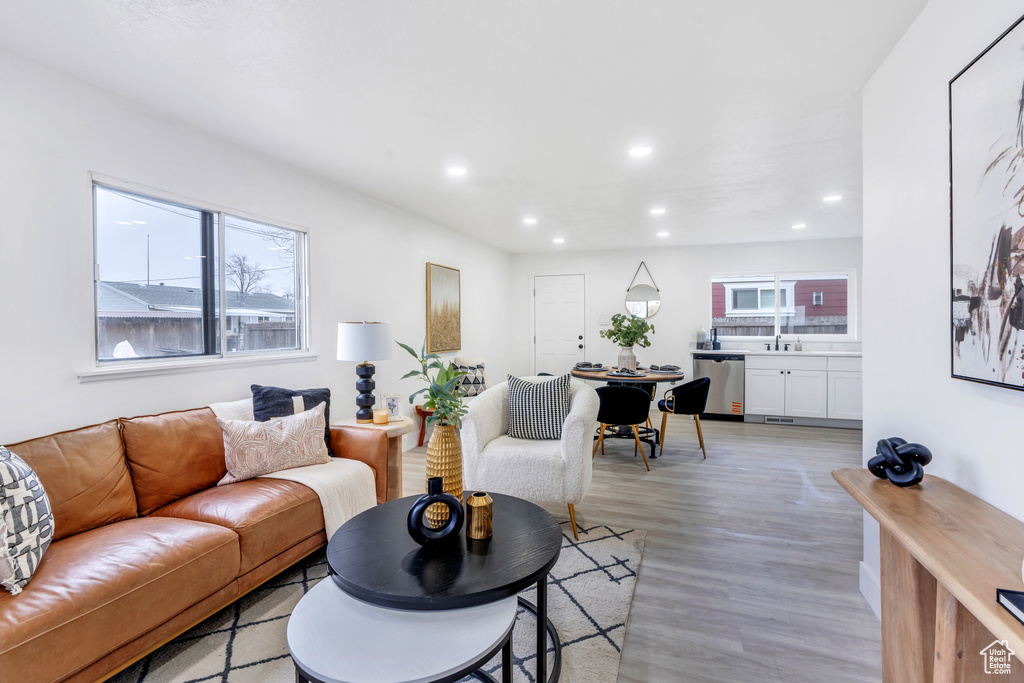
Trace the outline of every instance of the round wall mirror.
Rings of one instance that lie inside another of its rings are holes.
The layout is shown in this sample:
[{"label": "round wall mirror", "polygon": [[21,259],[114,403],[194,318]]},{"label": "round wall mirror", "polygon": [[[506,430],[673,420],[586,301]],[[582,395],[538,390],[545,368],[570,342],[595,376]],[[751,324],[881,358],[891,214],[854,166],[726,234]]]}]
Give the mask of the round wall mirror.
[{"label": "round wall mirror", "polygon": [[630,288],[627,293],[625,303],[628,312],[637,317],[645,318],[649,318],[655,315],[661,307],[660,291],[656,288],[645,284],[640,284]]}]

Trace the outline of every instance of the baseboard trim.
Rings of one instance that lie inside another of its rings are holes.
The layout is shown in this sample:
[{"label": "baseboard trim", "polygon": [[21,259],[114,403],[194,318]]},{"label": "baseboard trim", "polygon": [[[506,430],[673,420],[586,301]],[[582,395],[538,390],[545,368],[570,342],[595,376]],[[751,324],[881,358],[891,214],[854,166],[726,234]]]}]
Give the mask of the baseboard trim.
[{"label": "baseboard trim", "polygon": [[859,564],[859,583],[860,591],[865,598],[876,617],[881,621],[881,606],[880,583],[879,579],[862,560]]}]

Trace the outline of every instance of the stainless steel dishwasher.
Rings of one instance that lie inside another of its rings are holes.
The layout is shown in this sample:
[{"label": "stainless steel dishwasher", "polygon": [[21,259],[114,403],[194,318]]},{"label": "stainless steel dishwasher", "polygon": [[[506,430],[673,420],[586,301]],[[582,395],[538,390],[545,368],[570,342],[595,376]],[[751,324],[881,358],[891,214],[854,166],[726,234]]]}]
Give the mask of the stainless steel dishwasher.
[{"label": "stainless steel dishwasher", "polygon": [[716,353],[718,354],[697,353],[693,354],[693,379],[707,377],[711,379],[707,404],[704,416],[716,418],[742,420],[744,411],[745,358],[743,354]]}]

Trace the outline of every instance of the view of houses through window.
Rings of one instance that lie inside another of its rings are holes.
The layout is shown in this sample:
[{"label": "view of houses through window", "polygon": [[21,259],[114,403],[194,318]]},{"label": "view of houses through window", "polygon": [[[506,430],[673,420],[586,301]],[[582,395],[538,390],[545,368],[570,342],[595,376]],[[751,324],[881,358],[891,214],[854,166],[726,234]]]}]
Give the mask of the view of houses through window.
[{"label": "view of houses through window", "polygon": [[712,326],[718,329],[719,336],[750,336],[771,337],[777,335],[847,335],[849,331],[848,312],[848,274],[779,275],[766,275],[712,278]]},{"label": "view of houses through window", "polygon": [[304,261],[305,236],[302,232],[139,195],[97,184],[95,190],[97,357],[100,361],[128,359],[212,355],[232,353],[296,349],[303,347],[302,265]]}]

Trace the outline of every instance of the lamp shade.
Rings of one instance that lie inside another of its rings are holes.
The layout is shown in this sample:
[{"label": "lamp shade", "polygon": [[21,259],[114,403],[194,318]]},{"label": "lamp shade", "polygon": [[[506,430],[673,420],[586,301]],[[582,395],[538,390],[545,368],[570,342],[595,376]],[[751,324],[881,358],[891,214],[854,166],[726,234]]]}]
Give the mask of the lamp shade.
[{"label": "lamp shade", "polygon": [[338,325],[337,359],[343,361],[354,361],[359,362],[390,359],[392,355],[393,340],[390,322],[343,322]]}]

